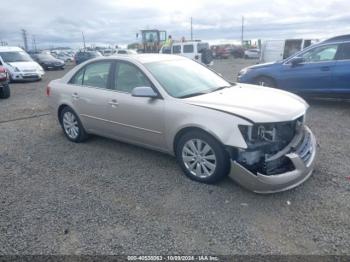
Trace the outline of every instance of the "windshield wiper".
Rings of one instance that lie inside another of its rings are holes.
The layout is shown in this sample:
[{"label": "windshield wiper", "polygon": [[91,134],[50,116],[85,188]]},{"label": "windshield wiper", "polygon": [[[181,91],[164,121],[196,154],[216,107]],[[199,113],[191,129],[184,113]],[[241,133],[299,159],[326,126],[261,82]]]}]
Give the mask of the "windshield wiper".
[{"label": "windshield wiper", "polygon": [[232,87],[232,85],[228,85],[230,86],[223,86],[216,88],[210,91],[213,92],[218,91],[223,89]]},{"label": "windshield wiper", "polygon": [[196,96],[207,94],[207,92],[195,92],[197,93],[193,93],[185,95],[184,95],[177,98],[187,98],[191,97]]}]

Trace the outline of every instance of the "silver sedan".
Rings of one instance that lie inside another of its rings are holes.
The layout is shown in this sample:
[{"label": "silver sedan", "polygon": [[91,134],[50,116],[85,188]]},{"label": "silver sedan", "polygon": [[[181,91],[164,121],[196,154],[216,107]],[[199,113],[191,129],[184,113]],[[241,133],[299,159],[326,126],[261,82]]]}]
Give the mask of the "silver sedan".
[{"label": "silver sedan", "polygon": [[75,142],[82,142],[91,134],[104,136],[164,152],[175,156],[184,172],[190,179],[211,184],[228,175],[244,187],[259,193],[269,193],[282,191],[295,187],[309,178],[313,170],[316,153],[316,143],[313,133],[305,126],[305,116],[308,106],[306,102],[298,96],[279,90],[258,86],[230,83],[208,68],[189,59],[173,55],[149,54],[151,55],[112,56],[90,60],[74,68],[62,78],[50,82],[47,88],[50,108],[62,127],[64,133],[69,140]]}]

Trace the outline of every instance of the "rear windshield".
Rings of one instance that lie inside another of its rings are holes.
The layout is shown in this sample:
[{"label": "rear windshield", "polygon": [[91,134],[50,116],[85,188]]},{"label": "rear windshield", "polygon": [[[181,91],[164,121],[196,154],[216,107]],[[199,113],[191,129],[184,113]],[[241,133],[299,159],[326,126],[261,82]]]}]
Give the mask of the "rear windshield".
[{"label": "rear windshield", "polygon": [[23,62],[32,61],[31,57],[26,53],[23,51],[13,51],[11,52],[0,52],[0,55],[4,61],[5,62],[9,62],[7,63],[14,62]]}]

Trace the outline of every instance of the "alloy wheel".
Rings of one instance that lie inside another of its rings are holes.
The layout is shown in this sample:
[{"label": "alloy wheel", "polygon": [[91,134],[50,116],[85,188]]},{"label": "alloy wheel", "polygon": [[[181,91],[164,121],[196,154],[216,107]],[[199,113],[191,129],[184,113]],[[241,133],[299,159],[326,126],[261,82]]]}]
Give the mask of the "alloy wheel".
[{"label": "alloy wheel", "polygon": [[182,151],[182,159],[185,166],[191,174],[200,178],[205,178],[209,177],[214,174],[216,169],[217,161],[214,151],[209,144],[204,141],[200,139],[191,139],[184,144]]},{"label": "alloy wheel", "polygon": [[71,139],[75,139],[78,137],[79,133],[79,128],[77,119],[74,114],[68,111],[64,113],[63,118],[63,126],[66,133]]}]

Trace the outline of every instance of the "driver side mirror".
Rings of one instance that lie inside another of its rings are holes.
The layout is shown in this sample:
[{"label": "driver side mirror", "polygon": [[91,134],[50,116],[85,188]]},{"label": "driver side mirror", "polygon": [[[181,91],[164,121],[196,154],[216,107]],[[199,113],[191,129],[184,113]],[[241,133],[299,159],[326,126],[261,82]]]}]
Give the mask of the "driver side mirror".
[{"label": "driver side mirror", "polygon": [[132,90],[131,95],[135,97],[142,97],[157,98],[158,96],[158,94],[150,87],[145,86],[143,87],[136,87]]},{"label": "driver side mirror", "polygon": [[295,66],[300,64],[306,61],[305,60],[303,57],[295,57],[293,58],[289,61],[293,67],[294,66]]}]

